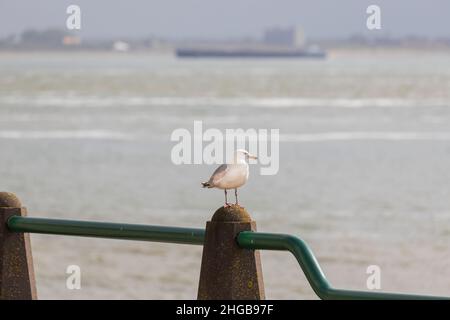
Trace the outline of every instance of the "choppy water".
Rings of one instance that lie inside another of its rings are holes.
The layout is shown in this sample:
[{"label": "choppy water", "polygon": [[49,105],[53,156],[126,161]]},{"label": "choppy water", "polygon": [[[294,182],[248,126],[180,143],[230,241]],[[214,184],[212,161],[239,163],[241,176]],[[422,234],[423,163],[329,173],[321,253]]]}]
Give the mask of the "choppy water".
[{"label": "choppy water", "polygon": [[[367,265],[376,264],[382,268],[382,290],[450,295],[450,52],[347,52],[334,52],[327,61],[275,60],[186,60],[137,54],[78,53],[74,54],[0,54],[0,189],[16,192],[27,206],[32,216],[120,221],[136,223],[202,227],[222,201],[221,191],[201,189],[198,183],[209,176],[215,166],[199,165],[174,166],[170,159],[170,135],[174,129],[182,127],[192,130],[194,120],[202,120],[205,128],[280,128],[280,172],[274,176],[259,176],[257,166],[252,166],[250,181],[241,191],[241,201],[257,221],[259,230],[294,234],[302,237],[311,245],[331,282],[338,287],[366,289]],[[201,257],[201,247],[33,235],[32,241],[40,298],[195,298]],[[315,298],[294,259],[284,252],[262,252],[267,297],[272,298]],[[82,268],[82,290],[66,290],[66,266],[76,264]]]}]

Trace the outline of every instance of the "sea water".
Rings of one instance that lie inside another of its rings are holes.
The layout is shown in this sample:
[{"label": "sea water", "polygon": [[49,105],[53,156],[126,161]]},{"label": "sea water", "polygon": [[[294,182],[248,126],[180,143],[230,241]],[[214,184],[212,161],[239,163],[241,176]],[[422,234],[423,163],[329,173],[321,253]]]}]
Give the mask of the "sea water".
[{"label": "sea water", "polygon": [[[250,180],[240,191],[240,200],[257,222],[259,231],[289,233],[300,237],[309,243],[330,282],[336,287],[366,290],[368,266],[375,265],[381,269],[381,290],[450,295],[450,52],[392,50],[335,50],[324,60],[178,60],[171,56],[157,56],[144,53],[0,53],[0,189],[17,193],[28,208],[30,216],[195,227],[201,228],[223,201],[223,191],[202,189],[199,182],[207,180],[216,165],[175,165],[171,160],[171,133],[178,128],[192,128],[194,121],[202,121],[205,128],[230,129],[280,129],[279,171],[275,176],[260,176],[257,164],[250,166]],[[111,298],[156,299],[196,297],[201,258],[201,246],[195,246],[40,235],[31,235],[39,298]],[[262,251],[262,261],[267,298],[316,298],[295,260],[289,253]],[[81,290],[69,290],[66,285],[70,264],[81,268]]]}]

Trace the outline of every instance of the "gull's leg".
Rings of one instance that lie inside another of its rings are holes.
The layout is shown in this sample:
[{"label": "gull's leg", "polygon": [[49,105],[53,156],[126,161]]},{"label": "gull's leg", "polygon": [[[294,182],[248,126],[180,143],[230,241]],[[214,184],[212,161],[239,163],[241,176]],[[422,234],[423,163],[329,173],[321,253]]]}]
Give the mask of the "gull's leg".
[{"label": "gull's leg", "polygon": [[229,205],[227,199],[227,189],[224,189],[225,197],[225,203],[224,207],[228,207]]},{"label": "gull's leg", "polygon": [[234,204],[239,205],[238,201],[238,197],[237,188],[235,188],[235,195],[236,203]]}]

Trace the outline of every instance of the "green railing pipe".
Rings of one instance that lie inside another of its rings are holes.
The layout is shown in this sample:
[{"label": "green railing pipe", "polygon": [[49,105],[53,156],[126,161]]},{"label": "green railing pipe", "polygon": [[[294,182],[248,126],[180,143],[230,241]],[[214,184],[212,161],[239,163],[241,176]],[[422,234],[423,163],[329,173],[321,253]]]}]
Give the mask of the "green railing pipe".
[{"label": "green railing pipe", "polygon": [[[11,231],[18,232],[63,235],[105,238],[127,240],[135,240],[184,244],[203,245],[205,233],[204,229],[157,226],[88,221],[68,220],[11,216],[6,223]],[[326,300],[331,299],[372,299],[403,299],[407,300],[416,299],[450,299],[450,297],[440,297],[416,295],[348,290],[336,289],[331,286],[321,269],[314,255],[306,243],[299,238],[289,235],[246,231],[239,233],[236,241],[243,248],[255,250],[278,250],[289,251],[295,256],[312,288],[319,298]]]},{"label": "green railing pipe", "polygon": [[347,290],[333,288],[327,280],[316,259],[313,253],[305,242],[301,239],[292,235],[265,233],[245,231],[239,234],[237,240],[238,244],[244,248],[256,250],[280,250],[289,251],[294,255],[302,269],[310,285],[319,298],[326,300],[397,300],[433,300],[450,299],[450,297],[442,297],[391,293]]},{"label": "green railing pipe", "polygon": [[203,245],[205,229],[171,227],[131,224],[70,220],[39,218],[12,216],[7,221],[8,228],[12,231],[17,232],[78,236],[105,238],[127,240],[133,240],[174,243],[180,244]]}]

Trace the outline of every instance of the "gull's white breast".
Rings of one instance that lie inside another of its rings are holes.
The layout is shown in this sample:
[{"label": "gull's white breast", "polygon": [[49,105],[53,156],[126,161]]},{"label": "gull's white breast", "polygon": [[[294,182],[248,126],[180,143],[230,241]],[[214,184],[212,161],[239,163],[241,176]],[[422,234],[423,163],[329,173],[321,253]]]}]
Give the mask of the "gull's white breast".
[{"label": "gull's white breast", "polygon": [[248,164],[231,164],[227,165],[226,173],[224,175],[220,180],[214,183],[215,187],[222,189],[230,189],[239,188],[247,182],[249,174],[249,169]]}]

